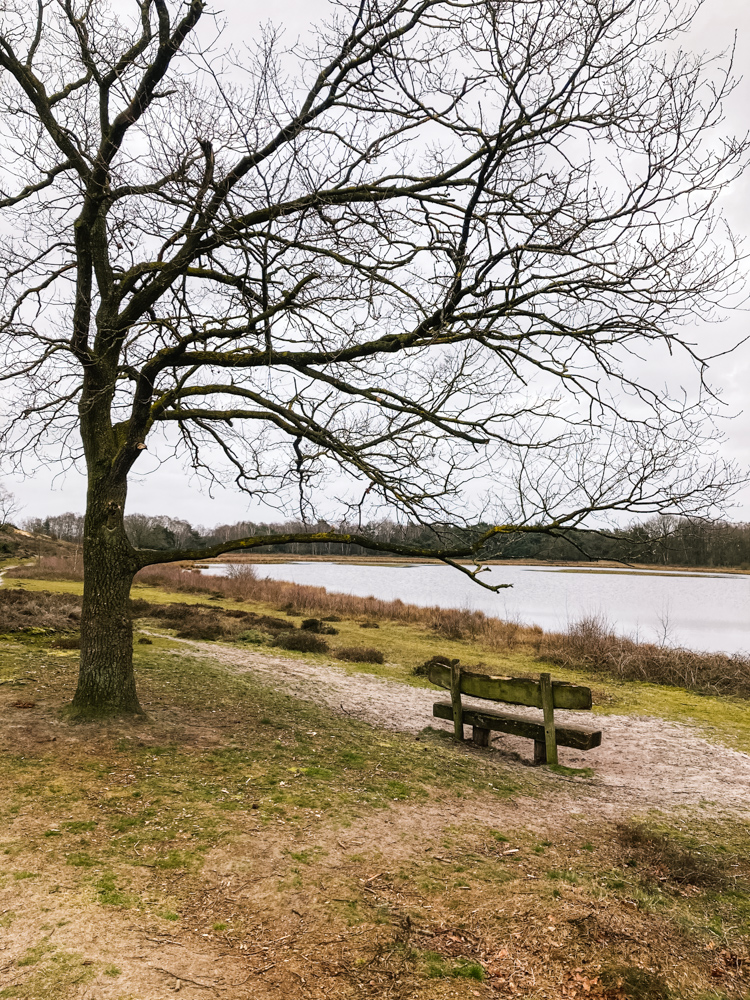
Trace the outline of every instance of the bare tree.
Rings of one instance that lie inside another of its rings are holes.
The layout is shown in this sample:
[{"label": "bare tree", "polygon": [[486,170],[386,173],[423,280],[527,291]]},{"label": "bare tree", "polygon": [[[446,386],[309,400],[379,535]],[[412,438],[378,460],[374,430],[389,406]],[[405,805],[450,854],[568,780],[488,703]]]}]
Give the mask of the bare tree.
[{"label": "bare tree", "polygon": [[[505,530],[554,531],[613,511],[696,512],[724,495],[728,475],[706,456],[704,367],[683,331],[688,320],[708,316],[735,285],[738,258],[714,211],[716,195],[741,167],[746,145],[714,136],[731,82],[729,66],[687,54],[676,44],[692,13],[681,0],[372,0],[339,3],[309,44],[288,49],[270,27],[248,48],[219,52],[215,20],[203,0],[137,0],[128,8],[74,0],[6,3],[0,36],[3,246],[1,250],[6,452],[84,461],[88,472],[81,672],[74,704],[82,710],[138,711],[127,600],[133,576],[143,565],[186,557],[185,551],[137,551],[123,529],[128,477],[148,445],[160,455],[181,446],[191,468],[259,496],[295,495],[302,519],[316,521],[316,496],[335,495],[345,516],[395,510],[434,524],[482,514],[496,525],[481,537],[426,553],[448,561],[481,553],[490,537]],[[699,391],[688,401],[663,394],[663,368],[676,350],[695,361]],[[378,543],[325,527],[293,539]],[[195,558],[265,543],[261,536],[188,552]],[[658,368],[652,385],[629,362],[643,357]]]},{"label": "bare tree", "polygon": [[18,514],[22,508],[21,504],[17,501],[13,493],[0,484],[0,526],[10,523],[12,518]]}]

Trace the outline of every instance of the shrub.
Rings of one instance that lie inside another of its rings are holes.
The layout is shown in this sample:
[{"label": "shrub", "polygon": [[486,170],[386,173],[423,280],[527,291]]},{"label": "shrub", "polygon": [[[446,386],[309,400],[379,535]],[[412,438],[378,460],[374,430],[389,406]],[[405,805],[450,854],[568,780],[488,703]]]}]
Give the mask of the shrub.
[{"label": "shrub", "polygon": [[31,628],[47,631],[70,632],[79,619],[82,600],[79,596],[66,593],[52,593],[45,591],[30,592],[21,589],[3,588],[0,591],[0,632],[16,632],[27,631]]},{"label": "shrub", "polygon": [[263,644],[267,641],[268,636],[256,629],[250,629],[242,632],[237,636],[237,640],[241,642],[258,645]]},{"label": "shrub", "polygon": [[323,628],[321,620],[317,618],[309,618],[303,620],[300,625],[300,629],[318,634],[322,632]]},{"label": "shrub", "polygon": [[289,631],[279,632],[273,640],[271,644],[289,650],[305,652],[326,652],[329,648],[327,642],[317,635],[308,631],[297,630]]},{"label": "shrub", "polygon": [[349,647],[341,647],[336,650],[334,654],[337,659],[353,662],[380,663],[384,663],[384,654],[380,651],[372,647],[364,647],[353,646]]},{"label": "shrub", "polygon": [[206,641],[214,641],[224,636],[225,632],[219,623],[205,622],[199,620],[190,623],[181,628],[177,633],[177,637],[187,639]]},{"label": "shrub", "polygon": [[417,666],[412,669],[412,674],[416,676],[428,676],[430,668],[433,664],[438,664],[450,667],[461,662],[457,659],[450,659],[441,655],[435,655],[424,663]]},{"label": "shrub", "polygon": [[719,653],[700,653],[677,647],[637,642],[631,639],[616,635],[602,618],[587,617],[571,625],[566,633],[545,635],[539,647],[539,658],[567,667],[579,668],[614,676],[624,680],[635,680],[680,687],[708,694],[735,695],[750,699],[750,656],[738,654],[732,656]]}]

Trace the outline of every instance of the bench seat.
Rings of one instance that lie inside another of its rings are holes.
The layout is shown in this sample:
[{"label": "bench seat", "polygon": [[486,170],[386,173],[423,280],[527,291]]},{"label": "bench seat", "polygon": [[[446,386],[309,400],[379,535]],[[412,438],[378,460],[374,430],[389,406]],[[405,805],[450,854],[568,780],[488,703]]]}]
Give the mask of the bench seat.
[{"label": "bench seat", "polygon": [[[480,730],[493,730],[532,739],[537,744],[545,744],[545,728],[543,723],[534,721],[522,716],[506,712],[489,709],[481,710],[464,706],[463,711],[463,723]],[[556,744],[585,751],[600,746],[602,737],[601,731],[585,727],[566,725],[555,725]],[[454,717],[452,705],[450,701],[433,703],[433,717],[453,721]]]}]

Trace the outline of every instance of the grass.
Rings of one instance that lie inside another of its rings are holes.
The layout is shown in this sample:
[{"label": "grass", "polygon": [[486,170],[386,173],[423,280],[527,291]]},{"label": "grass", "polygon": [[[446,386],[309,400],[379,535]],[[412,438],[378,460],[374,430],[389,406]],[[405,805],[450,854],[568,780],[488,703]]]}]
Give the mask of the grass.
[{"label": "grass", "polygon": [[[73,724],[59,715],[74,686],[78,653],[54,647],[55,636],[25,633],[0,644],[0,708],[14,728],[4,727],[0,769],[0,911],[10,934],[9,985],[0,977],[0,997],[75,997],[82,984],[95,993],[122,977],[128,996],[163,996],[164,980],[146,983],[149,965],[136,959],[150,938],[176,938],[188,953],[216,949],[229,980],[260,989],[266,976],[292,996],[314,971],[320,989],[336,995],[418,997],[424,1000],[485,995],[555,996],[564,983],[567,995],[644,1000],[746,997],[746,942],[750,936],[750,824],[699,810],[658,813],[619,823],[570,812],[540,830],[557,777],[551,770],[517,768],[451,742],[442,731],[424,731],[419,738],[383,731],[274,690],[249,674],[233,675],[166,636],[135,647],[136,668],[147,719]],[[630,711],[697,721],[713,736],[750,749],[750,725],[742,701],[597,676],[591,671],[554,668],[559,678],[594,683],[599,713]],[[384,664],[336,663],[342,672],[368,671],[423,687],[412,668],[437,653],[508,672],[539,672],[539,663],[523,645],[499,654],[475,640],[440,637],[427,623],[384,620],[368,635],[386,655]],[[82,927],[105,923],[125,944],[119,954],[98,953],[89,965],[76,950]],[[133,596],[161,602],[206,600],[199,596],[138,587]],[[362,643],[357,618],[335,622],[341,646]],[[76,591],[79,584],[23,580],[28,590]],[[29,716],[11,708],[19,693],[39,706]],[[272,603],[243,603],[259,614],[279,615]],[[315,662],[329,662],[329,654],[284,653]],[[586,778],[586,769],[560,769],[561,774]],[[217,606],[236,609],[238,601],[223,596]],[[175,971],[203,983],[189,966]],[[575,797],[578,782],[563,783]]]},{"label": "grass", "polygon": [[[750,716],[745,699],[729,696],[702,695],[695,691],[643,681],[619,679],[586,667],[565,666],[540,660],[536,650],[520,644],[511,650],[497,651],[474,639],[445,639],[426,623],[384,619],[377,631],[365,631],[368,639],[377,636],[377,645],[384,655],[384,664],[336,661],[338,668],[349,673],[365,672],[418,687],[432,687],[425,678],[413,675],[413,670],[436,654],[459,659],[467,669],[482,669],[501,674],[536,675],[546,667],[558,679],[591,686],[594,691],[594,715],[624,714],[660,717],[696,727],[710,740],[750,754]],[[136,585],[132,591],[132,598],[163,604],[182,602],[192,604],[205,602],[205,593],[170,592],[156,587]],[[21,586],[30,592],[82,593],[82,584],[71,581],[42,581],[29,578],[6,578],[6,587]],[[336,621],[336,644],[341,646],[358,645],[362,642],[361,622],[356,618]],[[62,663],[78,656],[74,651],[49,649],[50,641],[43,635],[27,637],[26,642],[48,650],[47,655]],[[270,603],[245,601],[240,605],[261,614],[279,616],[279,608]],[[285,651],[285,656],[323,663],[331,662],[329,653],[314,654]],[[225,597],[211,603],[221,608],[238,608],[238,599]],[[19,675],[12,682],[14,689],[30,688],[33,684]],[[156,623],[148,629],[165,631]],[[4,679],[0,663],[0,685]]]},{"label": "grass", "polygon": [[[750,932],[748,824],[685,813],[623,825],[570,818],[543,838],[524,827],[530,813],[542,810],[553,779],[544,772],[514,769],[426,732],[420,740],[382,731],[272,690],[248,675],[234,676],[165,638],[135,650],[147,720],[70,726],[54,714],[75,681],[75,653],[51,657],[51,637],[22,636],[3,647],[3,674],[30,686],[49,708],[36,721],[59,736],[55,744],[15,739],[0,756],[0,817],[5,855],[0,887],[27,922],[36,914],[36,938],[15,953],[13,986],[1,987],[6,997],[74,997],[79,986],[136,975],[133,945],[84,965],[72,942],[78,920],[106,921],[114,936],[136,926],[144,937],[175,936],[190,949],[218,947],[236,982],[247,977],[242,961],[315,975],[339,996],[345,981],[361,996],[469,997],[491,985],[501,993],[511,974],[519,994],[533,997],[591,968],[592,997],[606,977],[648,999],[665,982],[676,997],[697,997],[743,962],[742,941]],[[71,923],[49,939],[49,900],[60,900]],[[305,917],[299,955],[284,944],[301,925],[293,910]],[[520,794],[536,805],[519,810],[509,802]],[[640,963],[653,968],[652,978],[636,975]],[[298,982],[289,971],[288,994]],[[136,986],[133,995],[153,995]]]}]

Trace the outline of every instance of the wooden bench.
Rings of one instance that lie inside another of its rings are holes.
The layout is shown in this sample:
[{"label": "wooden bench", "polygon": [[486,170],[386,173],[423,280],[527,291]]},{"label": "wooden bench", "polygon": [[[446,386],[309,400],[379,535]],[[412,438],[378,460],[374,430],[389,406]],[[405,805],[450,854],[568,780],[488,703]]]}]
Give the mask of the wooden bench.
[{"label": "wooden bench", "polygon": [[[449,665],[434,662],[429,665],[429,681],[451,691],[451,702],[435,702],[432,716],[453,721],[455,738],[462,742],[464,738],[464,725],[472,725],[472,741],[479,746],[488,746],[491,730],[534,739],[534,764],[557,764],[557,745],[566,746],[586,751],[601,745],[601,731],[586,727],[554,724],[554,709],[590,710],[592,706],[591,688],[553,680],[548,672],[540,674],[539,680],[496,676],[474,673],[462,669],[456,660]],[[485,700],[539,708],[543,710],[543,722],[536,722],[521,716],[502,711],[464,707],[461,700],[462,694]]]}]

